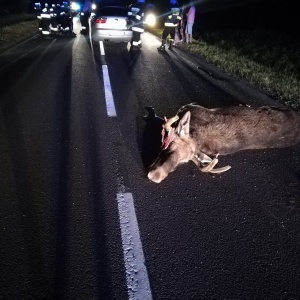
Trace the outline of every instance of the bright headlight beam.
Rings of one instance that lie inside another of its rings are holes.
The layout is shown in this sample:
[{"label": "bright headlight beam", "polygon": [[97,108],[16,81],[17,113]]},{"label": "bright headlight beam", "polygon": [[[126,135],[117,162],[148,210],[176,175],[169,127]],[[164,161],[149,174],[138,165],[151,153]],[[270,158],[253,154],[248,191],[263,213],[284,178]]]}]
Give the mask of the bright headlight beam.
[{"label": "bright headlight beam", "polygon": [[154,26],[156,23],[156,18],[154,14],[149,14],[146,16],[145,23],[150,26]]},{"label": "bright headlight beam", "polygon": [[80,10],[80,5],[78,3],[72,2],[71,5],[71,9],[76,11]]}]

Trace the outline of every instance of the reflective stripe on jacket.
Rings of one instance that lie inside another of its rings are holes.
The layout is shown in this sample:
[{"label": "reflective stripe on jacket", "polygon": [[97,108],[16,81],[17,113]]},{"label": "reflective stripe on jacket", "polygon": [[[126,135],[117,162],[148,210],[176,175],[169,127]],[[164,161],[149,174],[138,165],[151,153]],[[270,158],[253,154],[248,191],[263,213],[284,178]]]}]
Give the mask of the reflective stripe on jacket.
[{"label": "reflective stripe on jacket", "polygon": [[134,31],[142,33],[144,32],[144,29],[140,27],[134,26],[131,27],[132,31]]},{"label": "reflective stripe on jacket", "polygon": [[167,19],[164,24],[165,27],[177,27],[180,21],[181,21],[181,17],[178,15],[169,15]]}]

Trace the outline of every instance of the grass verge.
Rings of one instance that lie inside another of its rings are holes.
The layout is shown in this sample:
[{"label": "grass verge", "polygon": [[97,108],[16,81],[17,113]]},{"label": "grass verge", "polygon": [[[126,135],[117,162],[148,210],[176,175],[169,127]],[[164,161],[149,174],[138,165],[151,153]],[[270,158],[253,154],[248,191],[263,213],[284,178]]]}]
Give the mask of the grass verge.
[{"label": "grass verge", "polygon": [[[300,111],[300,43],[293,37],[262,29],[258,30],[235,30],[223,29],[225,30],[206,31],[197,35],[192,45],[178,44],[179,48],[183,47],[192,53],[202,56],[209,62],[217,66],[224,71],[232,76],[237,76],[242,78],[264,90],[275,99],[283,102],[288,106]],[[162,32],[162,29],[156,29],[151,32],[160,37]]]},{"label": "grass verge", "polygon": [[0,52],[2,52],[12,47],[34,35],[38,33],[38,20],[32,20],[30,21],[25,21],[17,23],[12,25],[0,27]]}]

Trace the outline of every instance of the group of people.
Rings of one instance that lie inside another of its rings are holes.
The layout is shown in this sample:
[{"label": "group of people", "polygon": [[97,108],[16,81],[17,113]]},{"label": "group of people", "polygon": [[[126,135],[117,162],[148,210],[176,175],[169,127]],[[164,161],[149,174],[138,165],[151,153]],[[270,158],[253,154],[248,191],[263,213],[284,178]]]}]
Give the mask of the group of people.
[{"label": "group of people", "polygon": [[[177,32],[179,42],[185,42],[188,44],[192,43],[193,39],[193,26],[195,19],[195,6],[192,0],[188,5],[183,7],[180,7],[177,0],[170,0],[170,5],[169,10],[164,23],[164,29],[162,35],[162,42],[160,47],[158,47],[158,50],[165,50],[165,46],[168,35],[169,37],[170,35],[169,44],[170,51],[175,44],[175,36]],[[133,25],[131,27],[133,32],[132,47],[133,50],[139,49],[141,46],[141,35],[144,31],[143,25],[144,11],[146,6],[145,4],[145,0],[137,0],[136,4],[132,5],[129,12],[129,18]]]},{"label": "group of people", "polygon": [[[61,1],[60,3],[53,4],[45,3],[42,9],[40,14],[37,18],[40,20],[39,25],[39,31],[44,35],[49,35],[56,32],[61,33],[67,33],[72,36],[77,36],[73,31],[73,18],[79,11],[72,11],[71,4],[69,1]],[[82,29],[80,33],[84,33],[88,32],[89,18],[91,14],[92,6],[92,0],[83,0],[82,7],[79,13],[80,15],[80,20]]]},{"label": "group of people", "polygon": [[186,42],[187,44],[191,44],[193,40],[193,27],[195,19],[195,6],[193,2],[194,1],[190,1],[188,6],[180,8],[177,0],[170,0],[170,14],[167,15],[164,25],[164,29],[162,35],[162,39],[161,46],[157,49],[164,52],[165,48],[166,42],[168,36],[170,36],[169,41],[169,45],[168,49],[172,51],[172,48],[175,44],[175,38],[177,33],[178,41],[182,42]]},{"label": "group of people", "polygon": [[73,18],[72,13],[70,7],[67,2],[62,1],[61,4],[51,4],[45,3],[41,11],[40,15],[38,15],[39,23],[39,31],[44,35],[49,35],[52,33],[65,33],[73,36]]},{"label": "group of people", "polygon": [[[162,40],[161,45],[157,50],[165,50],[165,47],[168,36],[170,36],[169,41],[169,49],[171,50],[175,43],[175,36],[177,33],[177,40],[181,42],[192,43],[193,39],[193,26],[195,18],[195,7],[193,1],[190,1],[187,6],[180,7],[177,0],[170,0],[170,7],[164,23],[164,29],[162,35]],[[143,22],[144,14],[146,7],[145,0],[136,0],[135,4],[131,5],[128,12],[128,18],[131,24],[132,33],[132,41],[131,45],[133,50],[141,49],[141,35],[144,31]],[[66,18],[70,32],[73,33],[73,17],[69,7],[63,1],[63,5],[57,5],[51,8],[46,5],[41,14],[41,23],[43,28],[39,29],[45,34],[50,34],[49,25],[53,16],[58,17],[62,15],[67,16]],[[84,0],[80,13],[81,31],[84,34],[88,32],[89,24],[88,24],[92,9],[92,0]]]},{"label": "group of people", "polygon": [[[178,40],[182,42],[186,42],[188,44],[192,43],[193,39],[193,26],[195,19],[195,6],[192,0],[188,5],[181,8],[178,4],[178,0],[170,0],[169,14],[168,13],[164,23],[164,29],[162,35],[162,42],[160,47],[158,47],[158,50],[165,50],[165,46],[168,35],[169,37],[170,35],[169,44],[170,51],[175,44],[175,34],[178,33]],[[145,0],[137,0],[136,4],[130,7],[129,15],[130,19],[133,23],[132,27],[133,34],[132,45],[132,49],[139,49],[141,46],[141,35],[144,31],[143,24],[143,20],[145,7]]]},{"label": "group of people", "polygon": [[[60,25],[62,19],[65,18],[64,24],[67,22],[67,25],[64,25],[74,36],[73,30],[73,17],[69,1],[64,1],[60,4],[54,4],[50,5],[46,2],[38,18],[40,19],[39,29],[43,35],[49,35],[55,31],[59,22]],[[139,49],[141,46],[141,35],[144,31],[143,22],[145,7],[145,0],[137,0],[135,4],[134,4],[129,7],[128,16],[129,21],[132,32],[132,40],[131,44],[133,49]],[[89,31],[89,19],[91,15],[92,9],[92,0],[81,0],[81,8],[79,12],[79,17],[81,25],[81,33],[86,35]]]}]

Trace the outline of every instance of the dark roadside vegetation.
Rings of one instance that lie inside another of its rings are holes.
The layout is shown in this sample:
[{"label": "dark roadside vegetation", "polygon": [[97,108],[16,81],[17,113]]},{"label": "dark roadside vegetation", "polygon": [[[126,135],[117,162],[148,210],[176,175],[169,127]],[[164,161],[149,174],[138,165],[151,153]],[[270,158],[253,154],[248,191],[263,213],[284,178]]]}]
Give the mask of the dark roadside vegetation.
[{"label": "dark roadside vegetation", "polygon": [[[288,0],[281,2],[274,0],[222,0],[211,0],[204,2],[199,2],[196,6],[196,20],[194,26],[194,43],[189,46],[179,44],[179,48],[184,46],[186,50],[203,57],[208,61],[232,76],[245,80],[264,90],[274,99],[288,106],[300,111],[300,42],[297,30],[297,23],[300,10],[300,4],[295,0]],[[21,0],[24,8],[12,9],[8,12],[1,10],[0,33],[0,53],[24,40],[38,33],[36,14],[28,12],[27,0]],[[162,27],[160,21],[160,26],[150,31],[161,37]],[[15,0],[10,3],[19,2]]]},{"label": "dark roadside vegetation", "polygon": [[0,53],[35,35],[38,31],[37,13],[34,10],[34,1],[28,0],[0,0]]},{"label": "dark roadside vegetation", "polygon": [[[300,111],[300,42],[298,30],[298,24],[300,8],[299,0],[288,0],[284,1],[272,0],[241,0],[237,1],[233,0],[223,1],[212,0],[204,2],[208,5],[201,8],[207,13],[202,13],[199,6],[196,27],[196,44],[191,46],[191,51],[196,52],[231,75],[240,77],[263,89],[275,99],[283,102],[287,105]],[[219,9],[215,9],[217,2],[222,2],[224,6]]]}]

